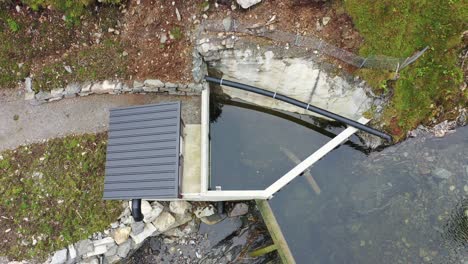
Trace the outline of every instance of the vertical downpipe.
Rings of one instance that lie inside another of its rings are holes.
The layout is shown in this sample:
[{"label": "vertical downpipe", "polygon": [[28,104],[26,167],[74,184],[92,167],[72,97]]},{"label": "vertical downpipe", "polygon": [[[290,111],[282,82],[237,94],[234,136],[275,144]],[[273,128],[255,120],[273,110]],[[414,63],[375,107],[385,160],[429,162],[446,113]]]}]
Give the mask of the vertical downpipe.
[{"label": "vertical downpipe", "polygon": [[141,199],[133,199],[132,202],[132,217],[134,218],[135,222],[139,222],[143,220],[143,216],[141,210]]}]

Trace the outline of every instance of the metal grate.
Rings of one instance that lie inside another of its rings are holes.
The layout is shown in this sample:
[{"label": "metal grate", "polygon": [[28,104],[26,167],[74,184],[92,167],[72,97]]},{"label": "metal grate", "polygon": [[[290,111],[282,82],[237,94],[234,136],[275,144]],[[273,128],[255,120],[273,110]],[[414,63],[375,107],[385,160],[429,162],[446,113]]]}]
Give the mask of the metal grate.
[{"label": "metal grate", "polygon": [[181,102],[174,102],[112,109],[110,113],[110,123],[109,127],[104,190],[104,199],[156,199],[177,198],[179,194],[179,164],[181,120]]}]

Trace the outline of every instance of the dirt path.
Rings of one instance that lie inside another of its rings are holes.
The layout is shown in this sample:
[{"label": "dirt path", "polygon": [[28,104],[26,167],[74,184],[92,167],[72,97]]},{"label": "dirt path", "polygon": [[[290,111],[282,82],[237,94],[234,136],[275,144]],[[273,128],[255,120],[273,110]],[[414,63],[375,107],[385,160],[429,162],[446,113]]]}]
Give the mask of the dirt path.
[{"label": "dirt path", "polygon": [[109,109],[115,107],[174,101],[182,101],[183,117],[185,124],[200,123],[200,114],[199,109],[200,101],[200,97],[187,97],[163,95],[135,95],[131,94],[121,95],[97,95],[64,100],[40,105],[32,105],[12,92],[11,94],[4,94],[0,100],[0,151],[7,149],[12,149],[24,144],[39,142],[45,139],[60,137],[71,134],[90,133],[106,131],[108,124]]}]

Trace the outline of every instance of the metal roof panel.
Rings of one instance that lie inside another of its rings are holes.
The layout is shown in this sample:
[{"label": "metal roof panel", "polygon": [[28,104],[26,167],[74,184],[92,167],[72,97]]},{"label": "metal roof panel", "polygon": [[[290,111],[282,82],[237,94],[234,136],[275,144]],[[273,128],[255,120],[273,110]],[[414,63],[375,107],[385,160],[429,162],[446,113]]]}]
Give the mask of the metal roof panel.
[{"label": "metal roof panel", "polygon": [[106,173],[104,187],[104,199],[138,199],[142,198],[149,199],[177,198],[179,194],[179,147],[181,106],[180,102],[146,105],[111,109],[110,116],[106,162]]}]

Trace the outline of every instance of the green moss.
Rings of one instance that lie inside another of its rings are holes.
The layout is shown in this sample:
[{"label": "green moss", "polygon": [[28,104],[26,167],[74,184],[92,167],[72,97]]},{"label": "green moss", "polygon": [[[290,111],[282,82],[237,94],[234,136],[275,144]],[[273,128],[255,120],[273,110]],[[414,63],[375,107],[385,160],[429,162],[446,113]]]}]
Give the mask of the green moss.
[{"label": "green moss", "polygon": [[[359,51],[363,55],[385,55],[397,57],[411,56],[414,52],[427,46],[431,47],[416,63],[401,71],[399,79],[392,85],[393,95],[390,105],[385,110],[383,121],[388,131],[394,134],[398,140],[403,138],[407,131],[415,128],[418,124],[426,122],[438,114],[434,109],[439,107],[450,109],[459,104],[466,104],[466,97],[462,97],[458,88],[462,80],[462,73],[457,63],[457,56],[461,47],[461,35],[468,19],[468,10],[461,0],[444,1],[440,0],[431,1],[421,0],[384,0],[380,1],[366,0],[345,0],[344,3],[347,11],[352,17],[356,27],[364,38],[365,42]],[[367,72],[362,76],[378,90],[382,90],[386,77],[377,72],[371,73]]]},{"label": "green moss", "polygon": [[[52,252],[85,238],[94,232],[101,231],[117,218],[121,210],[120,204],[116,202],[103,201],[102,196],[104,177],[106,138],[105,134],[93,135],[71,136],[61,139],[55,139],[43,144],[35,144],[1,153],[0,168],[0,209],[3,217],[8,217],[11,221],[3,221],[0,227],[0,233],[4,234],[0,246],[0,255],[18,259],[42,259]],[[30,246],[34,240],[38,241],[35,246]],[[5,233],[8,228],[12,230]]]}]

